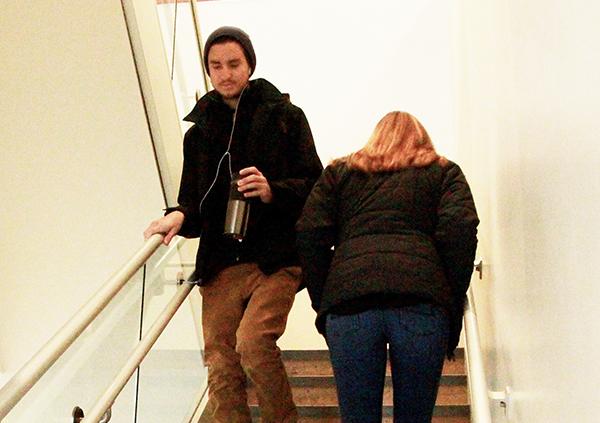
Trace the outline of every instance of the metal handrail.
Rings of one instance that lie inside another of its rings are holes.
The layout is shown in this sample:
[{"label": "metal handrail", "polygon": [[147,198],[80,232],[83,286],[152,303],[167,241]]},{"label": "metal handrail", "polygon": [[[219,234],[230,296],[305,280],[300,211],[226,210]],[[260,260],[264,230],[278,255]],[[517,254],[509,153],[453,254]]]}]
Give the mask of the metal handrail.
[{"label": "metal handrail", "polygon": [[163,235],[155,234],[150,237],[139,251],[94,294],[73,316],[8,382],[0,391],[0,420],[6,416],[19,401],[39,380],[46,372],[81,334],[100,313],[157,249],[163,240]]},{"label": "metal handrail", "polygon": [[90,412],[82,421],[86,423],[98,423],[107,409],[111,407],[117,397],[130,378],[147,354],[188,295],[196,284],[193,283],[183,283],[178,289],[176,293],[155,321],[147,333],[138,344],[121,370]]},{"label": "metal handrail", "polygon": [[464,316],[466,345],[465,352],[466,362],[468,370],[467,373],[471,410],[471,422],[476,423],[492,423],[489,397],[479,337],[479,332],[477,318],[471,288],[467,293],[467,300],[465,305]]}]

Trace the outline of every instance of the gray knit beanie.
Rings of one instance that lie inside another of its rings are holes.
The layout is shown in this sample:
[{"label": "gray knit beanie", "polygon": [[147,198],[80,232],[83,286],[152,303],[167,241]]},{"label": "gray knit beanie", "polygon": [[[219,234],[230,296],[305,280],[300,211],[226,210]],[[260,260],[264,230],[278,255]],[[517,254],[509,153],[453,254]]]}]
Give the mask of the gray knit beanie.
[{"label": "gray knit beanie", "polygon": [[250,76],[254,72],[256,64],[256,58],[252,43],[248,35],[244,31],[239,28],[230,26],[223,26],[212,32],[205,43],[204,54],[204,62],[207,72],[209,71],[208,62],[208,54],[211,47],[215,44],[223,41],[230,40],[237,42],[242,47],[247,61],[251,69]]}]

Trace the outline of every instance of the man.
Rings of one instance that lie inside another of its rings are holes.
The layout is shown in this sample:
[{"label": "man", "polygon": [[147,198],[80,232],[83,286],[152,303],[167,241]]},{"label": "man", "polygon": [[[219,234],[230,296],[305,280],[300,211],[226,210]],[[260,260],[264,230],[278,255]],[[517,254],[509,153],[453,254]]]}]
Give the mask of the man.
[{"label": "man", "polygon": [[[203,325],[205,345],[205,360],[208,367],[209,402],[207,408],[215,423],[252,422],[245,389],[247,377],[256,388],[262,422],[296,422],[297,413],[276,342],[284,331],[288,315],[300,283],[300,274],[295,247],[295,223],[312,186],[321,173],[322,165],[316,153],[310,129],[304,113],[274,86],[264,79],[249,80],[255,68],[256,58],[252,44],[247,34],[238,28],[222,27],[213,32],[206,41],[204,59],[214,90],[203,96],[185,119],[195,123],[185,135],[183,171],[177,207],[168,210],[164,217],[151,223],[144,235],[163,233],[167,245],[176,233],[186,237],[201,237],[195,269],[203,298]],[[237,189],[250,204],[249,223],[242,241],[223,235],[231,177],[239,170],[240,178]]]}]

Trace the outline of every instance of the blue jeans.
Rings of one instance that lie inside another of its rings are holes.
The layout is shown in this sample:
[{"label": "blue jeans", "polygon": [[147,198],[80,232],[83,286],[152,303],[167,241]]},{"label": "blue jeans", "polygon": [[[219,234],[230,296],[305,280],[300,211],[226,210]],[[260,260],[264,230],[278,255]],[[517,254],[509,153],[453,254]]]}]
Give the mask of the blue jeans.
[{"label": "blue jeans", "polygon": [[441,308],[428,304],[385,309],[373,309],[350,315],[328,314],[326,321],[326,337],[330,352],[337,387],[342,423],[380,423],[382,419],[382,405],[388,346],[391,364],[395,423],[430,423],[433,413],[448,339],[449,327],[448,318]]}]

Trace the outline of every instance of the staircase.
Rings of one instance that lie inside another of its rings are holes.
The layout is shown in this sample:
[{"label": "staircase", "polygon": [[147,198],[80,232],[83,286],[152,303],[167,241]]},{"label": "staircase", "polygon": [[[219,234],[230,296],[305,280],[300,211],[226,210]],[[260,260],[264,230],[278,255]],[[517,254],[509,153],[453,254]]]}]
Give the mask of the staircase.
[{"label": "staircase", "polygon": [[[282,352],[292,389],[293,396],[299,412],[301,423],[331,423],[340,421],[334,380],[329,357],[328,351],[295,350]],[[464,352],[461,348],[457,352],[455,360],[445,362],[432,423],[469,423],[469,413],[467,385],[464,362]],[[392,402],[392,384],[388,365],[383,404],[383,422],[392,422],[393,411]],[[259,413],[256,396],[253,387],[249,385],[248,394],[254,421],[259,421]]]}]

